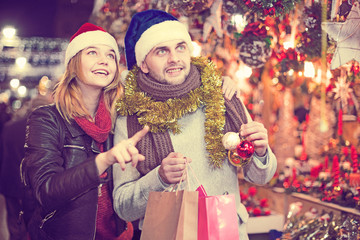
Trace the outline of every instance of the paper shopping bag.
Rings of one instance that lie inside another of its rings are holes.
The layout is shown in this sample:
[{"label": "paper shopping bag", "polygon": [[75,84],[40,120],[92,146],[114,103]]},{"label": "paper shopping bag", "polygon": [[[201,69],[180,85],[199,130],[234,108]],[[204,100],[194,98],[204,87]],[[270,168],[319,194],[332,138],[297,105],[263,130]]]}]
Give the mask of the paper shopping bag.
[{"label": "paper shopping bag", "polygon": [[198,227],[198,240],[222,240],[226,239],[237,240],[239,239],[238,224],[238,220],[236,208],[235,196],[231,194],[227,195],[207,196],[199,197],[199,204]]},{"label": "paper shopping bag", "polygon": [[181,191],[169,192],[150,192],[145,215],[141,237],[141,240],[197,240],[198,218],[198,192],[183,190]]}]

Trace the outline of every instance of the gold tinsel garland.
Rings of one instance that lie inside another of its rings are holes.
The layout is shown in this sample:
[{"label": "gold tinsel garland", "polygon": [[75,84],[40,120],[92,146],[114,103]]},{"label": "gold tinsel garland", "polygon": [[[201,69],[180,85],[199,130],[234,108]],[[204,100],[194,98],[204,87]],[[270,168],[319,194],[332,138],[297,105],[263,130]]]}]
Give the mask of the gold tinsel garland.
[{"label": "gold tinsel garland", "polygon": [[224,100],[222,92],[222,78],[214,63],[202,57],[192,58],[192,64],[197,67],[201,74],[201,86],[191,91],[186,95],[180,98],[171,98],[164,102],[154,100],[139,88],[136,80],[139,68],[135,67],[129,72],[126,78],[125,93],[116,103],[117,113],[124,116],[137,114],[139,123],[143,126],[148,124],[151,132],[164,132],[169,130],[176,134],[181,132],[177,120],[188,113],[195,112],[201,105],[205,105],[205,136],[206,148],[209,154],[209,158],[210,164],[216,167],[221,167],[222,163],[226,156],[226,151],[222,144],[223,131],[225,123],[225,109]]}]

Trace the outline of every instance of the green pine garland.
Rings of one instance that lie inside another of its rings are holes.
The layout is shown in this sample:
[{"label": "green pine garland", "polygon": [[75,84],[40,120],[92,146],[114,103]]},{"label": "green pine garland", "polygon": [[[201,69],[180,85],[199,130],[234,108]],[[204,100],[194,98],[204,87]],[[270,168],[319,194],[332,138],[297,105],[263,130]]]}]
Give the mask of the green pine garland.
[{"label": "green pine garland", "polygon": [[288,13],[292,10],[294,9],[296,3],[300,1],[301,0],[236,0],[236,4],[239,6],[238,9],[242,9],[244,11],[243,13],[249,12],[257,14],[260,17],[264,17],[268,16],[273,17],[278,17],[284,15]]}]

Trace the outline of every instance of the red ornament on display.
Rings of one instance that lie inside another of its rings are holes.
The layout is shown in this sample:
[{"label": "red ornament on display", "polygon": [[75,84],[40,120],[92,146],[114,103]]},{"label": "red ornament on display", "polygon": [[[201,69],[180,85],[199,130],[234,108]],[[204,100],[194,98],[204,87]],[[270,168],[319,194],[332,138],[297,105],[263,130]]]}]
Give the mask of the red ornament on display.
[{"label": "red ornament on display", "polygon": [[247,159],[245,158],[250,158],[253,154],[255,150],[254,151],[254,147],[253,143],[247,140],[243,140],[237,145],[236,150],[238,155],[242,158]]},{"label": "red ornament on display", "polygon": [[240,138],[239,133],[232,132],[228,132],[223,136],[222,141],[223,145],[228,151],[228,158],[231,164],[238,167],[241,167],[250,162],[252,156],[255,150],[252,142]]},{"label": "red ornament on display", "polygon": [[234,150],[229,150],[228,154],[228,158],[231,164],[237,167],[241,167],[245,165],[251,161],[251,158],[255,150],[254,151],[254,146],[252,142],[245,140],[241,140]]}]

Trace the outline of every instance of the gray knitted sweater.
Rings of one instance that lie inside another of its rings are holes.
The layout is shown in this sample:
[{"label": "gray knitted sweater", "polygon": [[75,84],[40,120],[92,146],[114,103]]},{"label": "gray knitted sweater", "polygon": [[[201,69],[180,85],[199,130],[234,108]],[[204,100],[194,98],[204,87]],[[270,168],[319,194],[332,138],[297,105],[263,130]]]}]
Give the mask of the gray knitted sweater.
[{"label": "gray knitted sweater", "polygon": [[[192,159],[191,166],[200,182],[203,186],[209,196],[214,195],[220,195],[227,193],[235,195],[239,220],[239,227],[240,239],[247,239],[246,228],[245,224],[248,219],[248,214],[245,207],[241,202],[238,181],[237,168],[230,164],[227,158],[224,162],[222,167],[214,169],[210,167],[205,146],[204,136],[205,132],[204,127],[205,115],[200,107],[196,112],[189,114],[178,120],[181,127],[181,134],[174,135],[170,133],[171,139],[175,152],[178,152]],[[141,230],[148,197],[150,191],[163,191],[170,186],[162,181],[158,173],[159,166],[154,169],[144,176],[140,178],[140,173],[128,163],[124,172],[119,165],[115,164],[113,169],[114,187],[113,196],[115,210],[120,217],[127,221],[133,221],[140,219],[139,227]],[[250,182],[263,185],[267,183],[273,176],[276,170],[277,164],[277,159],[269,147],[267,153],[264,157],[258,157],[255,155],[252,161],[243,168],[244,178]],[[115,143],[128,138],[127,133],[127,128],[126,117],[121,116],[116,120],[115,137]],[[199,185],[195,179],[189,176],[191,190],[195,190]]]}]

